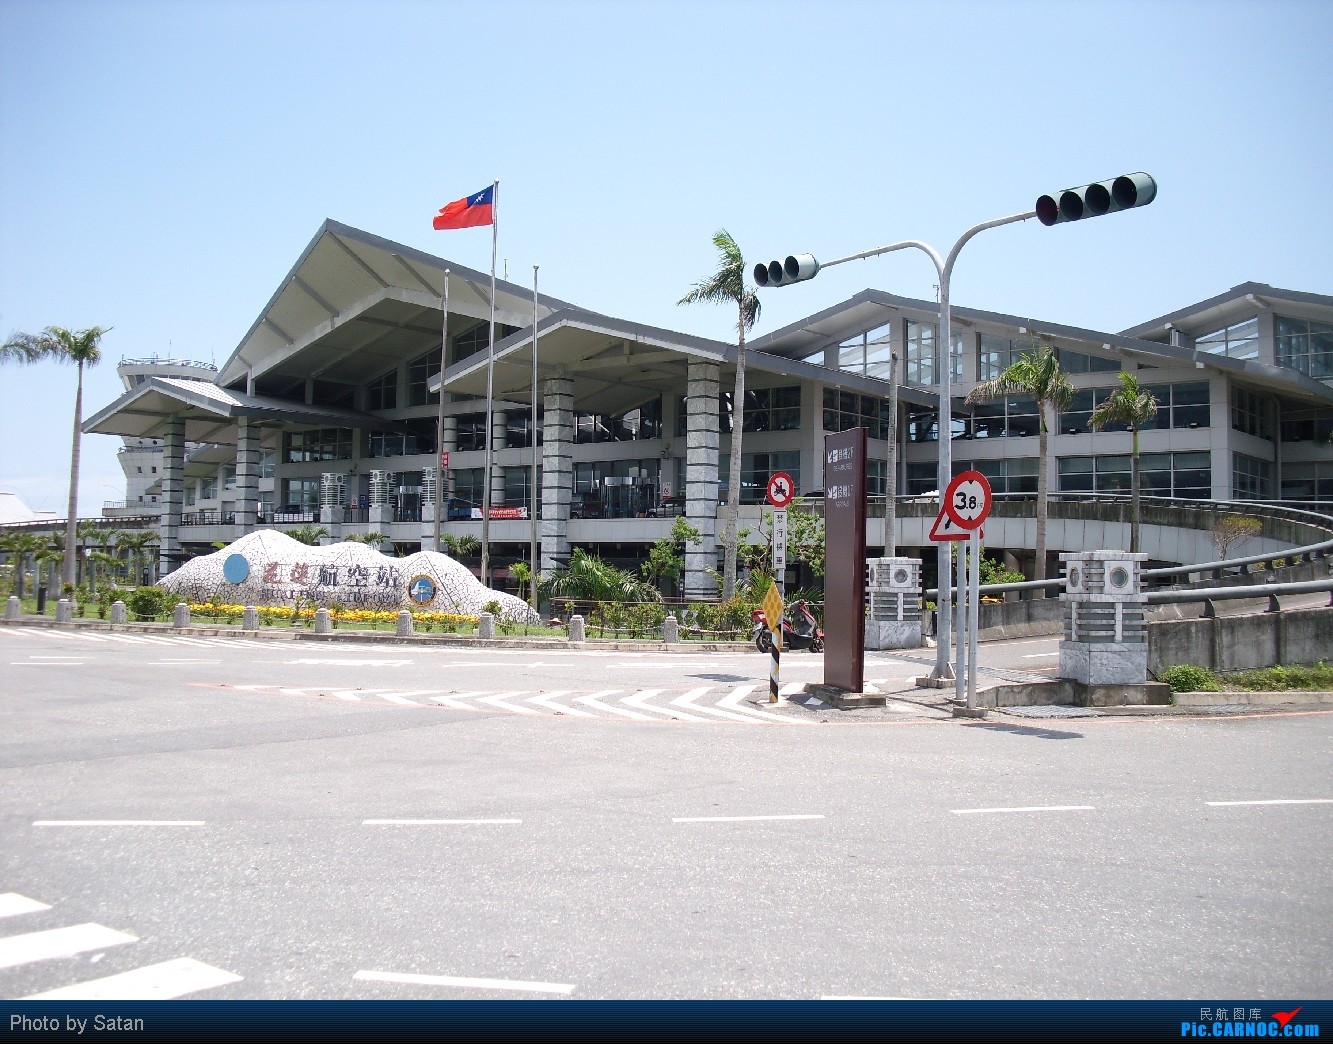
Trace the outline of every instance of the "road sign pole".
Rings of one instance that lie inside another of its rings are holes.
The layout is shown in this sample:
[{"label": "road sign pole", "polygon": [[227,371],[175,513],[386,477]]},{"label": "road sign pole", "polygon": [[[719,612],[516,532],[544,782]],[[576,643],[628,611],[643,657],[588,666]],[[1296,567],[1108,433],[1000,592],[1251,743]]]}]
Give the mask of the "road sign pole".
[{"label": "road sign pole", "polygon": [[954,633],[956,645],[955,678],[955,699],[960,705],[965,695],[965,682],[968,667],[967,660],[966,624],[967,620],[966,606],[967,584],[967,551],[970,541],[965,539],[957,543],[957,569],[956,573],[957,587],[955,602],[955,622]]},{"label": "road sign pole", "polygon": [[975,711],[976,707],[979,624],[979,601],[981,540],[981,529],[973,529],[969,542],[970,561],[969,568],[969,618],[967,631],[969,652],[969,672],[967,694],[967,706],[970,711]]}]

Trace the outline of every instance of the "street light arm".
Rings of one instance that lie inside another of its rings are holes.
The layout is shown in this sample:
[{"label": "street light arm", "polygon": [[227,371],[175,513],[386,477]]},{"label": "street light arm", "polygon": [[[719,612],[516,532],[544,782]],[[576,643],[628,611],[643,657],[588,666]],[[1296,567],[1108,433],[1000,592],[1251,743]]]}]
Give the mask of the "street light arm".
[{"label": "street light arm", "polygon": [[995,219],[980,223],[967,230],[954,245],[942,266],[937,260],[937,267],[946,278],[951,272],[958,256],[963,246],[979,233],[988,229],[1012,223],[1024,221],[1036,216],[1036,210]]},{"label": "street light arm", "polygon": [[[851,261],[865,259],[881,255],[886,253],[909,248],[916,248],[926,253],[934,263],[938,274],[942,274],[944,269],[944,263],[937,251],[927,244],[915,240],[899,242],[819,264],[821,269]],[[973,231],[980,231],[979,228]]]}]

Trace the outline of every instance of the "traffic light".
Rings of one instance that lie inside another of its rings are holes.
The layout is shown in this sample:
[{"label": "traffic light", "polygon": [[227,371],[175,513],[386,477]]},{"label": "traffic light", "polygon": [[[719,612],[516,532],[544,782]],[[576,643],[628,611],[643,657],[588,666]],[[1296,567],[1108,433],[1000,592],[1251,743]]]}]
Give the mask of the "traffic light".
[{"label": "traffic light", "polygon": [[819,262],[810,254],[788,255],[784,261],[775,260],[768,264],[758,263],[754,269],[754,280],[758,287],[786,285],[814,277],[820,269]]},{"label": "traffic light", "polygon": [[1042,195],[1037,201],[1035,207],[1037,216],[1044,225],[1049,226],[1062,222],[1073,221],[1146,205],[1154,201],[1157,186],[1155,180],[1147,173],[1137,172],[1112,179],[1062,191],[1058,194]]}]

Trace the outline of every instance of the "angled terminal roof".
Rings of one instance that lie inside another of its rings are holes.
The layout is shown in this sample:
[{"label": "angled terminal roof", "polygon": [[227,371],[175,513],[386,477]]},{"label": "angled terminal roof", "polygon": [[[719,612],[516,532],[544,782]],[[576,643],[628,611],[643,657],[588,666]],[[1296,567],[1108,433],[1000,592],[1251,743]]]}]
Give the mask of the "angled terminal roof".
[{"label": "angled terminal roof", "polygon": [[1191,305],[1124,331],[1125,336],[1150,339],[1167,338],[1174,327],[1192,336],[1207,334],[1231,325],[1253,312],[1255,308],[1270,308],[1280,303],[1284,310],[1299,316],[1333,321],[1333,298],[1325,295],[1280,289],[1263,283],[1246,282],[1212,298]]}]

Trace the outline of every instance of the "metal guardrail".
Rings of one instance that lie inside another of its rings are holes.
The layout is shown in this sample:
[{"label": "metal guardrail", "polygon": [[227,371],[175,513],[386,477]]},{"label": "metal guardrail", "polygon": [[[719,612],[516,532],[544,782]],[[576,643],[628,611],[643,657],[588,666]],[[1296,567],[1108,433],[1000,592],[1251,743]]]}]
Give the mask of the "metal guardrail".
[{"label": "metal guardrail", "polygon": [[[1269,598],[1269,611],[1277,611],[1280,607],[1277,603],[1279,596],[1329,592],[1333,592],[1333,577],[1325,580],[1291,582],[1282,584],[1269,583],[1236,587],[1154,591],[1145,593],[1147,604],[1171,604],[1201,602],[1210,603],[1215,600]],[[1212,615],[1210,606],[1205,609],[1205,615]],[[1328,604],[1333,605],[1333,596]]]}]

